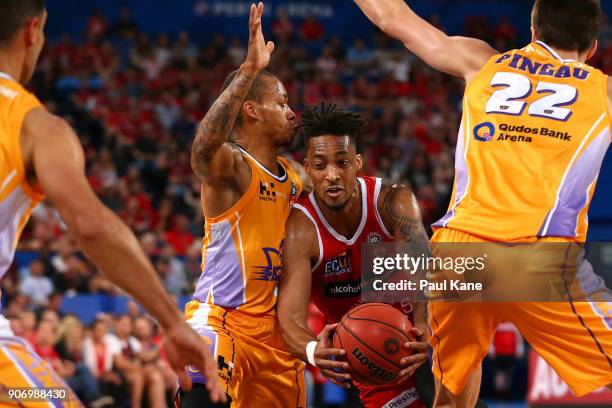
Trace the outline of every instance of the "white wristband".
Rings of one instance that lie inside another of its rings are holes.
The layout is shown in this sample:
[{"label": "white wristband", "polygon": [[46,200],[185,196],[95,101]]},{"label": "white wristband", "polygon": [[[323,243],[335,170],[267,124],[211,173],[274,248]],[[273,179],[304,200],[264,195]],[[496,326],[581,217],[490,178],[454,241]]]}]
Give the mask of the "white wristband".
[{"label": "white wristband", "polygon": [[315,349],[318,343],[317,341],[311,341],[307,344],[306,349],[306,354],[308,362],[313,366],[317,367],[316,366],[314,355]]}]

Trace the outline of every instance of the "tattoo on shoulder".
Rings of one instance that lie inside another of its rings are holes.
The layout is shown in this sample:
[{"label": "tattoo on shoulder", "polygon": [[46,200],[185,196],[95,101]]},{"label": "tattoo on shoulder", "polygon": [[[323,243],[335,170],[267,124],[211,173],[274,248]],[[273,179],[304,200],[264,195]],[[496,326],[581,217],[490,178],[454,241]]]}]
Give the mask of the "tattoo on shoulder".
[{"label": "tattoo on shoulder", "polygon": [[427,242],[428,238],[419,215],[411,210],[414,206],[414,197],[411,191],[407,187],[395,185],[393,186],[385,185],[382,192],[384,195],[380,210],[385,225],[390,228],[394,235],[396,240],[408,242]]}]

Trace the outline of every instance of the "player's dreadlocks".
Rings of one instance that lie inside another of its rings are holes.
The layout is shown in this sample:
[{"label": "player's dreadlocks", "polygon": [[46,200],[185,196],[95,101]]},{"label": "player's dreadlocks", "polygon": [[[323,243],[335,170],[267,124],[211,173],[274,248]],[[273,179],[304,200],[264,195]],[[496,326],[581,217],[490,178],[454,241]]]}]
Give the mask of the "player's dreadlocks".
[{"label": "player's dreadlocks", "polygon": [[304,136],[308,140],[311,138],[323,135],[328,135],[349,136],[354,144],[366,122],[362,118],[361,114],[339,109],[336,104],[322,102],[319,107],[310,108],[303,112],[300,127]]}]

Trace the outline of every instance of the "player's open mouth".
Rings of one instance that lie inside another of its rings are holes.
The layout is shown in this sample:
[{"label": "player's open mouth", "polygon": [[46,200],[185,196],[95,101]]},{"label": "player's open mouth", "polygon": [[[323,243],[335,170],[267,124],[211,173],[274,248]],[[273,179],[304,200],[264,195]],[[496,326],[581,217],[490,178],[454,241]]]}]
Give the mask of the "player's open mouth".
[{"label": "player's open mouth", "polygon": [[340,187],[334,186],[336,187],[331,187],[327,188],[325,192],[329,197],[333,198],[337,198],[341,195],[344,190],[342,187]]}]

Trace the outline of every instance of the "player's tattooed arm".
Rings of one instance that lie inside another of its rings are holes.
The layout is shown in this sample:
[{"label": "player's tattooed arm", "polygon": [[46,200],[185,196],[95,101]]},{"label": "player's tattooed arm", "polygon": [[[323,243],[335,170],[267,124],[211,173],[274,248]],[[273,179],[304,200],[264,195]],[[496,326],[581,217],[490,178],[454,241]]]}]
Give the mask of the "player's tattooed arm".
[{"label": "player's tattooed arm", "polygon": [[263,13],[263,4],[259,3],[257,7],[253,5],[250,12],[249,25],[249,40],[247,56],[234,79],[228,87],[213,104],[197,128],[196,135],[191,152],[191,162],[193,170],[201,179],[205,180],[212,176],[220,176],[218,177],[231,176],[234,172],[234,158],[237,152],[227,143],[236,120],[245,102],[249,91],[260,72],[268,65],[274,46],[272,42],[266,42],[263,36],[261,25],[261,21]]},{"label": "player's tattooed arm", "polygon": [[208,167],[219,150],[228,140],[229,136],[247,95],[256,77],[257,72],[240,69],[234,79],[229,86],[219,97],[213,104],[197,128],[196,135],[192,148],[192,165],[197,174],[204,178],[208,172]]},{"label": "player's tattooed arm", "polygon": [[[378,204],[381,217],[386,227],[393,233],[395,242],[404,243],[405,250],[409,255],[413,255],[417,257],[423,256],[427,257],[431,254],[428,237],[422,222],[418,202],[411,190],[405,186],[401,185],[384,185],[382,189]],[[423,331],[423,336],[427,337],[427,303],[423,301],[413,303],[415,326]],[[419,271],[417,276],[425,280],[425,271]]]},{"label": "player's tattooed arm", "polygon": [[415,251],[422,251],[426,256],[429,252],[429,242],[427,234],[421,220],[421,216],[417,199],[408,187],[401,185],[383,185],[378,205],[380,214],[385,225],[394,236],[394,241],[399,242],[412,243],[411,247]]}]

